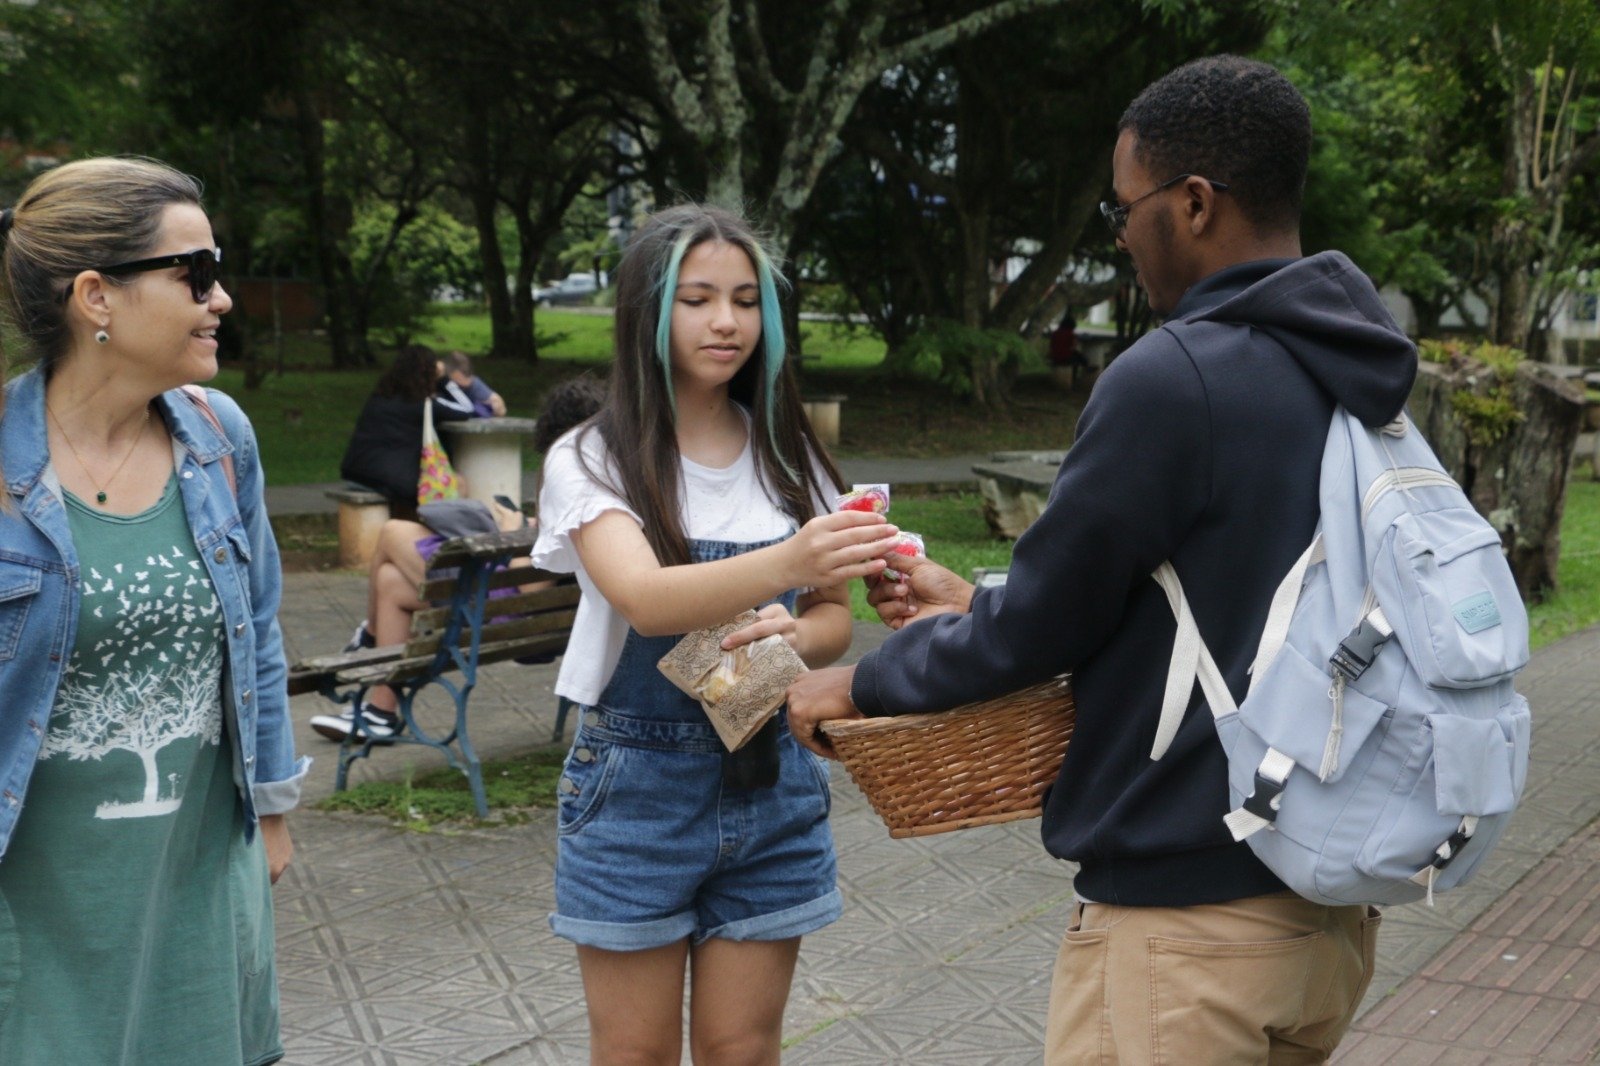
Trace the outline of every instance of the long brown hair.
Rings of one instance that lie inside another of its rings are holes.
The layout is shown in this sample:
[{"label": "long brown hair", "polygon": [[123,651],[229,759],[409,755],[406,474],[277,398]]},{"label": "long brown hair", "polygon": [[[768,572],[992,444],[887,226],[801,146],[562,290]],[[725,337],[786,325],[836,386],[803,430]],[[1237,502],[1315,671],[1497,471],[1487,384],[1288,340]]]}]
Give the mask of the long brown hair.
[{"label": "long brown hair", "polygon": [[402,348],[396,353],[393,363],[374,384],[373,396],[401,399],[418,403],[433,396],[439,378],[438,365],[439,359],[434,350],[426,346],[413,344]]},{"label": "long brown hair", "polygon": [[[756,271],[761,295],[762,333],[755,351],[730,381],[729,396],[751,410],[751,441],[761,484],[798,525],[816,516],[814,498],[840,490],[843,480],[806,419],[785,347],[777,284],[781,280],[760,240],[740,217],[718,208],[686,203],[651,215],[630,240],[616,272],[615,359],[606,405],[583,432],[599,431],[616,478],[590,467],[579,448],[579,458],[589,476],[624,498],[642,518],[645,535],[661,565],[681,565],[692,561],[682,511],[682,468],[675,427],[675,408],[671,383],[670,322],[679,265],[689,250],[706,241],[720,241],[743,249]],[[818,485],[813,456],[833,485]]]}]

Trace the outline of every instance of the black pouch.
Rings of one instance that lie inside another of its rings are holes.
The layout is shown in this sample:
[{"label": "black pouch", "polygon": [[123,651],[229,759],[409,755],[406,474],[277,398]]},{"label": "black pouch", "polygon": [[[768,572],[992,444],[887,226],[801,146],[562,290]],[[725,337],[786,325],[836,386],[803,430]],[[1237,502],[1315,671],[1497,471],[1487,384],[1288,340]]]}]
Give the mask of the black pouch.
[{"label": "black pouch", "polygon": [[778,747],[780,720],[778,715],[773,715],[738,751],[722,753],[722,782],[725,788],[736,790],[749,790],[771,788],[777,783],[779,776],[779,752]]}]

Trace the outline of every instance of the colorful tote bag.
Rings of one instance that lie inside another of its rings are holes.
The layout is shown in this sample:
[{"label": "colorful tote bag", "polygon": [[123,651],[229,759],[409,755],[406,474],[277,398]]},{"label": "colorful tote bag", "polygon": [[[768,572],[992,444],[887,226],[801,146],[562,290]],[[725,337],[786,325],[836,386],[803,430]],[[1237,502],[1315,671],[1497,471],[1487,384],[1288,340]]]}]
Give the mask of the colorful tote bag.
[{"label": "colorful tote bag", "polygon": [[424,400],[424,407],[422,443],[417,491],[417,500],[419,504],[460,497],[462,493],[462,479],[455,471],[441,443],[434,425],[431,400]]}]

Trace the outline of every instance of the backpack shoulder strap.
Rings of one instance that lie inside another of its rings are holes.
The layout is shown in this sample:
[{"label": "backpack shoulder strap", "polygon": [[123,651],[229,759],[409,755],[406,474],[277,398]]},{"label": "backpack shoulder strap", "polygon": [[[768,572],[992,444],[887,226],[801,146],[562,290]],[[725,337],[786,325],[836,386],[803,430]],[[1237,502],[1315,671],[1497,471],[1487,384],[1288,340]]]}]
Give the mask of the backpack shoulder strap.
[{"label": "backpack shoulder strap", "polygon": [[1197,679],[1215,718],[1237,711],[1237,707],[1223,677],[1203,639],[1175,569],[1170,562],[1164,562],[1152,575],[1166,594],[1177,622],[1177,632],[1165,689],[1161,714],[1151,753],[1152,760],[1159,760],[1166,752],[1180,725]]},{"label": "backpack shoulder strap", "polygon": [[[212,426],[227,439],[231,441],[214,410],[209,403],[204,388],[197,385],[189,384],[181,387],[182,392]],[[221,456],[223,470],[233,494],[237,499],[238,489],[232,453]]]},{"label": "backpack shoulder strap", "polygon": [[[1197,679],[1215,718],[1237,711],[1237,706],[1201,634],[1173,564],[1165,562],[1152,574],[1167,596],[1177,622],[1177,633],[1168,673],[1160,719],[1150,758],[1157,761],[1164,755],[1181,722]],[[1324,543],[1320,531],[1284,577],[1274,595],[1267,620],[1251,668],[1251,687],[1266,671],[1283,646],[1309,568],[1325,559]]]}]

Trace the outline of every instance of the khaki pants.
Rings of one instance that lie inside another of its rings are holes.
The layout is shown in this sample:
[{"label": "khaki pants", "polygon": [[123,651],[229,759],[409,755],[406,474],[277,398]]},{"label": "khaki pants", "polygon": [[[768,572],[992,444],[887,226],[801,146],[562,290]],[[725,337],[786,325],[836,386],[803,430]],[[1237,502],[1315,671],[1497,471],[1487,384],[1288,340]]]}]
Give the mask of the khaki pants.
[{"label": "khaki pants", "polygon": [[1046,1066],[1177,1064],[1184,1066],[1323,1063],[1344,1035],[1371,979],[1380,917],[1374,908],[1321,906],[1287,892],[1218,904],[1176,908],[1080,905],[1060,949],[1054,971],[1046,1037]]}]

